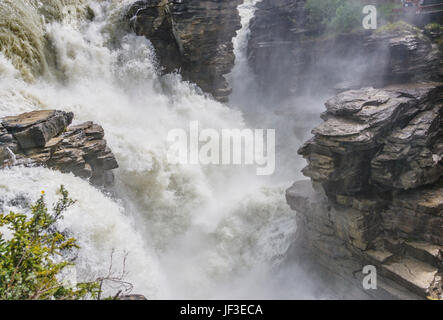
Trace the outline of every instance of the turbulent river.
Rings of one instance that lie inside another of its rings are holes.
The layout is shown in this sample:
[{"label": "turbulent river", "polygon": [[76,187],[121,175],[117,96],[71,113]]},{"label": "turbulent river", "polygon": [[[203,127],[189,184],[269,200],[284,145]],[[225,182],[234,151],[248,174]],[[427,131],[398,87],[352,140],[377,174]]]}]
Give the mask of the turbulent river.
[{"label": "turbulent river", "polygon": [[[309,296],[309,284],[293,265],[283,264],[296,230],[295,214],[286,204],[284,191],[296,177],[285,174],[287,180],[257,177],[254,168],[235,166],[170,165],[167,161],[167,134],[170,129],[188,127],[190,121],[197,120],[206,128],[243,128],[249,125],[244,109],[240,105],[245,79],[239,78],[248,73],[245,55],[249,26],[256,1],[247,0],[239,9],[243,26],[234,41],[238,63],[230,76],[234,89],[233,105],[227,106],[201,94],[199,89],[184,81],[176,74],[161,76],[157,73],[156,56],[148,40],[123,31],[123,15],[133,0],[114,0],[90,1],[95,17],[92,21],[78,17],[88,13],[82,10],[83,0],[66,0],[67,6],[61,8],[56,1],[44,1],[46,8],[38,1],[16,0],[1,0],[0,5],[7,16],[1,17],[0,40],[11,45],[0,56],[0,117],[40,109],[56,109],[74,112],[76,122],[91,120],[103,125],[108,143],[121,166],[116,171],[116,184],[111,193],[105,194],[80,178],[42,168],[17,167],[0,171],[0,198],[5,210],[21,211],[23,203],[35,201],[44,189],[48,204],[57,200],[56,190],[62,183],[77,202],[66,214],[58,228],[72,232],[80,244],[74,275],[80,280],[90,280],[108,271],[111,253],[114,249],[114,270],[119,271],[123,257],[127,255],[125,279],[134,285],[133,292],[146,295],[150,299],[175,298],[297,298]],[[43,42],[50,39],[50,48]],[[14,34],[9,30],[23,30]],[[27,201],[11,201],[19,198]]]}]

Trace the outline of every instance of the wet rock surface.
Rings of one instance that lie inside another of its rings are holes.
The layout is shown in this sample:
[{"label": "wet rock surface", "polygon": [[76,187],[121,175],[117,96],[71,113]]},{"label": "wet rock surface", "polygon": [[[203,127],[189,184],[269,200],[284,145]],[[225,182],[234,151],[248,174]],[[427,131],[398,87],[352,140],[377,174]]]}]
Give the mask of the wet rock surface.
[{"label": "wet rock surface", "polygon": [[157,52],[157,56],[165,72],[179,71],[185,79],[195,83],[204,91],[210,93],[219,101],[226,102],[231,90],[224,76],[230,72],[234,65],[235,56],[233,52],[232,38],[236,35],[236,31],[241,27],[237,6],[243,2],[239,0],[225,1],[203,0],[187,0],[179,1],[157,0],[136,1],[129,9],[127,15],[131,29],[138,35],[144,36],[152,42]]},{"label": "wet rock surface", "polygon": [[99,186],[109,186],[113,184],[114,177],[111,170],[117,168],[118,164],[112,152],[107,146],[102,127],[92,122],[87,122],[77,125],[70,126],[74,116],[72,113],[54,110],[44,110],[26,113],[16,116],[7,117],[0,119],[0,163],[2,167],[14,165],[36,166],[44,166],[66,173],[70,172],[82,178],[89,179],[92,184]]}]

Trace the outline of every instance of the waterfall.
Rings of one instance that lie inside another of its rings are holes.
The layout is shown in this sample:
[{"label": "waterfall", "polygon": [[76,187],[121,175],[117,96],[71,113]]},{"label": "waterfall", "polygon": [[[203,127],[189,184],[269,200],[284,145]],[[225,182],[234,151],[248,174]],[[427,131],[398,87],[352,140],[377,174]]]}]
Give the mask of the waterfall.
[{"label": "waterfall", "polygon": [[[272,290],[271,272],[284,258],[295,233],[295,212],[290,210],[284,198],[285,183],[274,185],[270,180],[257,177],[252,168],[237,166],[170,165],[167,161],[167,133],[173,128],[187,128],[190,121],[197,120],[204,128],[246,128],[244,116],[238,109],[228,107],[201,94],[198,88],[184,81],[176,74],[161,76],[157,73],[156,58],[150,41],[132,34],[121,35],[121,21],[126,9],[133,1],[103,0],[88,3],[95,16],[94,21],[66,16],[56,19],[44,19],[46,12],[33,5],[22,6],[22,24],[32,28],[21,41],[23,53],[2,48],[0,55],[0,117],[40,109],[57,109],[74,112],[76,122],[91,120],[103,125],[109,146],[115,154],[120,166],[116,171],[116,184],[112,195],[106,195],[79,178],[37,167],[0,170],[0,202],[5,210],[23,211],[22,202],[13,201],[18,198],[31,202],[45,190],[48,203],[55,202],[57,189],[62,183],[77,202],[66,214],[58,227],[74,234],[81,246],[76,263],[76,273],[79,280],[89,280],[108,270],[111,251],[115,248],[114,267],[119,268],[118,261],[127,253],[126,280],[134,284],[134,292],[146,295],[149,299],[168,298],[268,298],[285,296]],[[257,1],[247,1],[240,8],[243,27],[235,40],[237,54],[246,47],[249,22]],[[234,75],[243,72],[247,63],[244,56],[239,55]],[[10,28],[0,29],[3,37],[14,37]],[[51,53],[44,49],[43,38],[51,43]],[[48,56],[53,58],[53,63],[48,63]]]},{"label": "waterfall", "polygon": [[258,92],[254,82],[254,76],[248,64],[247,53],[248,42],[250,34],[250,24],[256,10],[256,5],[263,0],[245,0],[238,8],[241,19],[241,29],[237,32],[237,36],[233,39],[234,51],[236,58],[236,62],[234,67],[228,78],[233,88],[233,93],[230,98],[233,104],[238,104],[243,106],[248,101],[254,100],[255,107],[259,107],[256,103],[258,99],[254,96],[250,96]]}]

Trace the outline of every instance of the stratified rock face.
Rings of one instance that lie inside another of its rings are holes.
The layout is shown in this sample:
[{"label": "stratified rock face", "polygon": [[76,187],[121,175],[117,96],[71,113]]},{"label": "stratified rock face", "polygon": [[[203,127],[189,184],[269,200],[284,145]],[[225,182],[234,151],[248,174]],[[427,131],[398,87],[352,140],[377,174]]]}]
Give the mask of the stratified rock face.
[{"label": "stratified rock face", "polygon": [[157,56],[165,72],[180,71],[184,78],[199,85],[203,91],[210,93],[217,99],[226,102],[231,90],[224,76],[230,72],[234,65],[235,55],[234,57],[232,39],[241,27],[237,6],[242,3],[242,0],[187,0],[179,1],[157,0],[145,0],[134,3],[128,11],[127,16],[131,27],[137,35],[141,35],[151,40],[157,52]]},{"label": "stratified rock face", "polygon": [[395,86],[383,89],[366,89],[347,91],[326,102],[327,112],[323,114],[324,123],[313,130],[314,137],[298,151],[310,162],[303,172],[317,182],[324,184],[327,193],[352,194],[370,189],[375,185],[388,189],[398,188],[403,189],[414,188],[437,181],[443,173],[441,162],[443,137],[442,125],[443,87],[431,84]]},{"label": "stratified rock face", "polygon": [[335,273],[354,278],[352,271],[361,270],[365,264],[374,264],[382,277],[382,288],[375,296],[409,297],[398,286],[422,297],[443,298],[442,272],[443,266],[443,85],[434,83],[391,86],[383,89],[366,88],[344,92],[326,102],[326,111],[322,116],[324,122],[313,130],[314,137],[298,151],[309,163],[302,173],[311,178],[316,191],[304,182],[297,183],[287,191],[287,201],[297,213],[298,228],[297,245],[309,252],[323,265]]},{"label": "stratified rock face", "polygon": [[0,167],[11,165],[33,165],[46,166],[66,173],[70,172],[85,179],[90,179],[91,183],[100,186],[110,186],[113,182],[113,174],[111,170],[118,167],[116,159],[104,140],[104,131],[102,127],[96,124],[89,122],[74,126],[69,126],[73,119],[74,114],[55,110],[45,110],[26,113],[16,116],[6,117],[0,120]]}]

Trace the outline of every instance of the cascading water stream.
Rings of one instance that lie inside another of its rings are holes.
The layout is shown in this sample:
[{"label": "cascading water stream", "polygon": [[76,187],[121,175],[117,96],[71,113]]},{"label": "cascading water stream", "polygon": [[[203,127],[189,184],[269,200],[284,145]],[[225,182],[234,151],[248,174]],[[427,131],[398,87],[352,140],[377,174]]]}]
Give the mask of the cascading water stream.
[{"label": "cascading water stream", "polygon": [[233,92],[230,99],[233,103],[243,105],[246,99],[255,101],[259,100],[255,97],[250,96],[258,92],[254,80],[253,74],[249,67],[247,56],[247,49],[250,32],[250,24],[256,10],[256,5],[263,0],[245,0],[243,4],[238,7],[238,9],[241,19],[241,29],[237,32],[237,36],[233,39],[234,51],[236,58],[235,66],[228,76],[230,82],[233,88]]},{"label": "cascading water stream", "polygon": [[[0,203],[4,210],[22,211],[23,202],[32,202],[45,189],[49,204],[55,201],[57,189],[62,183],[77,202],[58,227],[73,233],[81,245],[76,266],[78,279],[92,279],[108,270],[111,251],[115,248],[114,265],[118,271],[118,262],[127,253],[126,280],[134,284],[134,291],[150,298],[258,298],[293,297],[301,293],[279,292],[278,283],[272,283],[269,271],[280,263],[285,256],[295,233],[295,213],[289,209],[284,198],[285,185],[273,186],[268,179],[260,179],[251,168],[241,167],[169,165],[166,158],[168,147],[166,140],[168,130],[188,127],[191,120],[198,120],[204,128],[245,128],[243,114],[202,95],[197,90],[174,73],[161,77],[156,73],[155,54],[148,40],[131,34],[119,36],[120,24],[125,8],[134,1],[107,0],[89,3],[95,15],[94,21],[67,19],[44,21],[42,29],[53,45],[56,70],[47,65],[49,72],[28,83],[16,62],[25,61],[31,65],[42,60],[11,59],[10,54],[28,54],[24,52],[0,54],[0,117],[38,109],[59,109],[74,112],[76,121],[93,120],[104,127],[108,144],[115,154],[120,166],[116,173],[116,184],[113,197],[104,194],[79,178],[42,168],[17,168],[0,170]],[[258,1],[247,1],[241,8],[243,27],[235,41],[237,50],[245,44],[254,7]],[[241,73],[247,65],[245,56],[239,56],[233,75]],[[35,18],[39,11],[29,5],[29,16]],[[38,43],[40,34],[28,43]]]}]

